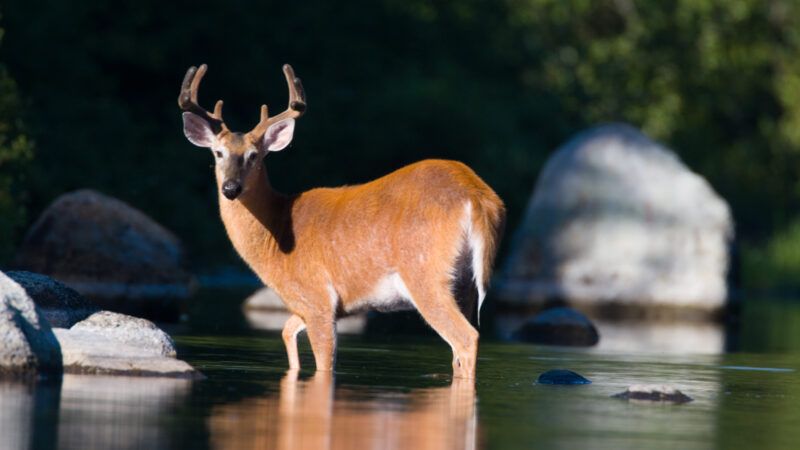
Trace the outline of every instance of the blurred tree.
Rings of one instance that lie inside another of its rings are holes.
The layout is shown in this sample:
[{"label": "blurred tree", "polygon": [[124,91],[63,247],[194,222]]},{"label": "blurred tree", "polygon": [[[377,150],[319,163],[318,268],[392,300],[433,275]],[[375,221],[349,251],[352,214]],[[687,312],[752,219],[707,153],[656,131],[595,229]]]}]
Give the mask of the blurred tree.
[{"label": "blurred tree", "polygon": [[[15,242],[25,222],[25,177],[32,154],[33,146],[24,133],[21,118],[22,103],[18,94],[15,82],[9,75],[4,65],[0,64],[0,261],[4,260],[10,256]],[[0,28],[0,40],[4,31]]]}]

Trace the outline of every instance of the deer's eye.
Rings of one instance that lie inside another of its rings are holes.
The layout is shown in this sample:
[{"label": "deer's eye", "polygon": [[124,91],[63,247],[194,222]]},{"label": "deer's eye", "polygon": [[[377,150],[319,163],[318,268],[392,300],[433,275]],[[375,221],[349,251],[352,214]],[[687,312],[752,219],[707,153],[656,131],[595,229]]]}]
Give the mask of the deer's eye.
[{"label": "deer's eye", "polygon": [[221,151],[215,150],[214,153],[215,157],[218,158],[222,158],[223,155]]},{"label": "deer's eye", "polygon": [[257,155],[254,151],[253,153],[250,153],[247,158],[247,162],[248,164],[252,164],[256,161],[257,157]]}]

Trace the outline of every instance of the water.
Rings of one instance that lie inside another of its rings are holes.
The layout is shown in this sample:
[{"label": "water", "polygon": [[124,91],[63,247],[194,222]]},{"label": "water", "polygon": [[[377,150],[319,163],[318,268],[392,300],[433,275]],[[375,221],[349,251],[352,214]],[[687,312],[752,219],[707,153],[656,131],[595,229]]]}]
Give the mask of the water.
[{"label": "water", "polygon": [[[283,345],[277,332],[252,329],[236,306],[240,297],[227,298],[214,295],[196,303],[188,323],[168,330],[176,337],[180,354],[209,378],[200,382],[166,379],[75,376],[27,382],[0,381],[0,448],[191,448],[334,449],[411,448],[416,449],[479,448],[682,448],[798,448],[800,434],[800,303],[752,302],[744,308],[740,326],[727,333],[683,326],[672,332],[634,325],[600,324],[601,336],[609,335],[605,346],[587,350],[535,346],[482,340],[476,385],[451,380],[449,347],[429,333],[422,335],[346,336],[341,339],[336,375],[314,374],[312,357],[304,338],[301,345],[303,370],[298,373],[287,372]],[[647,383],[672,384],[696,400],[682,405],[631,403],[609,397],[630,385]],[[534,384],[539,373],[556,368],[571,369],[594,381],[586,386],[550,386]]]}]

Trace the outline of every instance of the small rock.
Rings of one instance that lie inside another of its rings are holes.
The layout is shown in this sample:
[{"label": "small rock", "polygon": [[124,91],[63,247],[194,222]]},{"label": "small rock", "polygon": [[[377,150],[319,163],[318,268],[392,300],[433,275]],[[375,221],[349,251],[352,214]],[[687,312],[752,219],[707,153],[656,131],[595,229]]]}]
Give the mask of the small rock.
[{"label": "small rock", "polygon": [[523,325],[513,334],[514,338],[527,342],[548,345],[581,346],[592,346],[598,344],[599,336],[596,328],[588,318],[576,310],[565,307],[558,307],[545,310]]},{"label": "small rock", "polygon": [[614,395],[611,397],[629,400],[659,402],[684,403],[693,401],[693,399],[672,386],[662,385],[632,385],[625,391]]},{"label": "small rock", "polygon": [[74,290],[67,286],[47,276],[35,273],[23,271],[10,271],[5,274],[20,285],[34,302],[44,318],[52,327],[69,328],[100,309],[97,306],[87,300]]},{"label": "small rock", "polygon": [[37,371],[57,371],[61,369],[61,355],[58,344],[51,328],[38,309],[33,301],[21,286],[2,272],[0,272],[0,373],[11,373],[18,374],[31,373]]},{"label": "small rock", "polygon": [[591,384],[590,380],[570,370],[557,369],[545,372],[540,375],[537,380],[537,384],[560,385],[578,385]]},{"label": "small rock", "polygon": [[90,331],[70,329],[53,329],[62,350],[64,371],[68,373],[137,376],[161,376],[181,378],[203,378],[201,374],[185,362],[171,357],[164,356],[152,349],[105,339]]},{"label": "small rock", "polygon": [[71,331],[92,333],[99,341],[112,341],[142,349],[158,355],[175,358],[177,354],[174,343],[170,336],[148,320],[108,311],[99,311],[73,326]]},{"label": "small rock", "polygon": [[55,329],[54,331],[62,350],[64,371],[68,373],[102,374],[148,376],[162,376],[184,378],[202,378],[201,374],[185,362],[176,359],[176,350],[172,339],[154,324],[147,320],[108,311],[98,311],[69,329]]}]

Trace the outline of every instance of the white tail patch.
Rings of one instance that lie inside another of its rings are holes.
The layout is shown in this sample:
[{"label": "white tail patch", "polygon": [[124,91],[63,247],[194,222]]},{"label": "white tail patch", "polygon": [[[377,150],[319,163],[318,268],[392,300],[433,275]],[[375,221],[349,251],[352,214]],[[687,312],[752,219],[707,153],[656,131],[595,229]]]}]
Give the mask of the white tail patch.
[{"label": "white tail patch", "polygon": [[472,258],[471,265],[472,263],[473,280],[476,286],[478,293],[477,318],[479,326],[480,324],[480,311],[486,295],[483,283],[484,275],[483,259],[484,251],[484,241],[482,236],[474,230],[472,212],[472,202],[467,202],[464,206],[465,214],[462,220],[462,225],[468,245],[470,248]]}]

